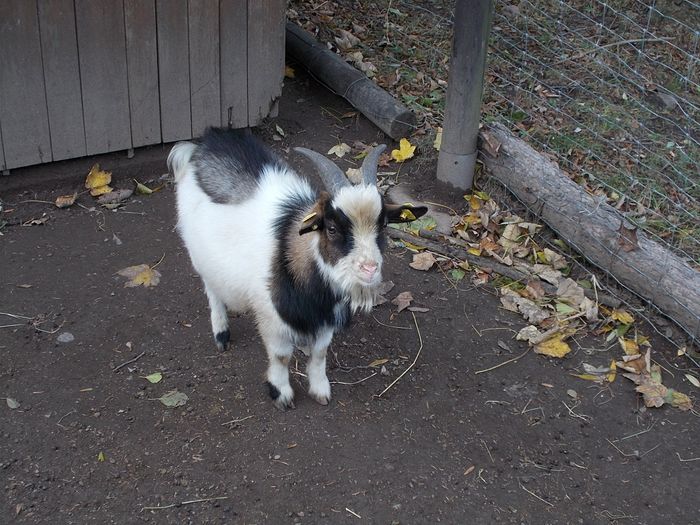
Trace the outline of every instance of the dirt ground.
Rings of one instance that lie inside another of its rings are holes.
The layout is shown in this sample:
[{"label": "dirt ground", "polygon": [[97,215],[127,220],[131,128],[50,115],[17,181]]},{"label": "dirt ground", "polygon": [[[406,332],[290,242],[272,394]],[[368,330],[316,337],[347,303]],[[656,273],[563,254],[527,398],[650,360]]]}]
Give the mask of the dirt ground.
[{"label": "dirt ground", "polygon": [[[531,354],[491,372],[477,373],[522,353],[526,347],[512,338],[525,322],[501,308],[493,287],[452,286],[439,271],[419,272],[409,268],[410,254],[395,248],[388,251],[385,278],[397,283],[388,298],[409,290],[426,313],[395,312],[388,302],[335,338],[329,363],[334,398],[327,408],[307,396],[303,377],[293,375],[297,409],[283,413],[273,408],[263,384],[266,357],[249,317],[232,320],[232,351],[218,354],[210,333],[207,301],[176,232],[172,186],[149,196],[134,197],[120,211],[90,211],[76,206],[62,210],[26,199],[49,200],[79,188],[93,158],[19,171],[0,183],[8,223],[0,240],[0,396],[18,400],[19,409],[0,405],[0,523],[8,523],[432,523],[674,523],[697,523],[698,462],[698,419],[672,408],[645,410],[629,382],[621,377],[606,390],[568,375],[584,361],[606,365],[614,355],[594,351],[603,347],[601,339],[579,340],[575,352],[558,361]],[[302,145],[324,151],[339,141],[384,140],[365,120],[338,118],[351,108],[302,77],[287,83],[277,123],[286,133],[275,149]],[[168,146],[140,152],[129,162],[120,154],[98,158],[124,184],[148,163],[152,180],[164,173]],[[160,258],[161,284],[152,288],[126,288],[117,270],[140,263],[155,264]],[[654,351],[666,368],[679,364],[669,344],[654,338]],[[181,408],[167,408],[155,399],[174,388],[190,398]],[[424,188],[431,188],[429,171],[415,174],[407,164],[404,177]],[[380,399],[376,396],[411,364],[420,350],[415,366]],[[386,359],[386,376],[368,365],[377,359]],[[153,385],[142,376],[161,371],[163,380]],[[46,213],[44,225],[18,225]],[[446,198],[444,189],[420,197]],[[70,343],[57,340],[66,331],[75,337]],[[23,189],[30,176],[39,187]],[[664,379],[672,387],[683,375]],[[78,202],[92,206],[86,194]]]}]

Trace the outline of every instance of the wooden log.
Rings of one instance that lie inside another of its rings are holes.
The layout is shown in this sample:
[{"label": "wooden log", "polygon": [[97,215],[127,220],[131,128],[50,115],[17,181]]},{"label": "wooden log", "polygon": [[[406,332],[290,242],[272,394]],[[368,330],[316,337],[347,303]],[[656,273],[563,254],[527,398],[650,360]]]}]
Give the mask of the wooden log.
[{"label": "wooden log", "polygon": [[349,102],[390,137],[396,140],[409,135],[416,126],[416,118],[414,114],[366,76],[315,40],[314,36],[289,21],[286,26],[286,50],[314,75],[322,83]]},{"label": "wooden log", "polygon": [[645,300],[651,303],[680,326],[695,341],[700,335],[700,273],[667,249],[631,226],[619,212],[600,199],[590,195],[563,174],[556,164],[515,136],[502,125],[495,124],[481,134],[483,146],[482,158],[491,175],[509,189],[514,195],[553,229],[562,238],[592,263],[609,273],[619,282]]}]

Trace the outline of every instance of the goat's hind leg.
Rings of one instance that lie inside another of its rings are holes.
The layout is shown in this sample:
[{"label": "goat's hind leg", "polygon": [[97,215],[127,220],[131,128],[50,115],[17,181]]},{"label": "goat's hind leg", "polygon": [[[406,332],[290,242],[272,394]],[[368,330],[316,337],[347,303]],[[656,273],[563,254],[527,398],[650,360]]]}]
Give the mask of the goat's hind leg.
[{"label": "goat's hind leg", "polygon": [[230,334],[226,304],[205,284],[205,288],[209,303],[211,315],[211,321],[212,329],[216,345],[220,351],[224,351],[228,348],[230,340]]}]

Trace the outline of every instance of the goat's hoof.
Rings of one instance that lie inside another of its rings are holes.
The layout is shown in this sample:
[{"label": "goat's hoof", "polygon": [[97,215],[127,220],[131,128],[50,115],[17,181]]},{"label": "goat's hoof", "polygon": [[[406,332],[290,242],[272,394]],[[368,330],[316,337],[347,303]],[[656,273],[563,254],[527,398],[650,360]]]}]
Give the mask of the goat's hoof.
[{"label": "goat's hoof", "polygon": [[294,394],[293,389],[288,385],[280,389],[268,381],[266,383],[268,387],[270,396],[272,398],[275,405],[279,410],[285,411],[288,409],[294,409],[295,407],[293,400]]},{"label": "goat's hoof", "polygon": [[228,328],[226,330],[219,332],[215,335],[215,341],[218,349],[223,352],[227,350],[229,345],[230,339],[230,332]]},{"label": "goat's hoof", "polygon": [[327,380],[319,386],[309,388],[309,395],[314,399],[320,404],[325,406],[329,404],[331,397],[331,391],[330,384]]}]

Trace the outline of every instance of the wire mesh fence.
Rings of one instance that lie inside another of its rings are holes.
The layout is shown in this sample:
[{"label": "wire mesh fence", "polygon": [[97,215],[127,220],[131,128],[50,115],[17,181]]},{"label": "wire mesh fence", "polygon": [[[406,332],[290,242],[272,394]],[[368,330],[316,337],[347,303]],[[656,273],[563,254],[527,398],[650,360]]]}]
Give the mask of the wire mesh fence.
[{"label": "wire mesh fence", "polygon": [[[624,217],[695,267],[700,268],[700,38],[700,3],[684,0],[659,1],[545,0],[523,0],[518,2],[496,1],[488,56],[483,108],[485,122],[502,122],[540,151],[550,155],[568,176],[602,201],[614,206]],[[338,27],[362,35],[361,60],[376,70],[375,80],[416,111],[421,119],[417,133],[434,131],[442,123],[453,26],[454,0],[388,0],[372,2],[311,2],[300,0],[291,4],[315,16],[308,29],[321,27],[319,38],[333,46]]]}]

